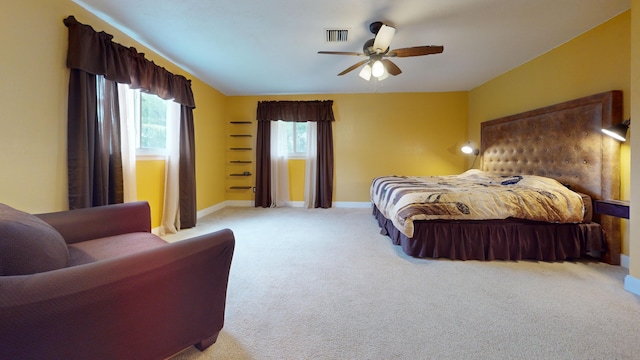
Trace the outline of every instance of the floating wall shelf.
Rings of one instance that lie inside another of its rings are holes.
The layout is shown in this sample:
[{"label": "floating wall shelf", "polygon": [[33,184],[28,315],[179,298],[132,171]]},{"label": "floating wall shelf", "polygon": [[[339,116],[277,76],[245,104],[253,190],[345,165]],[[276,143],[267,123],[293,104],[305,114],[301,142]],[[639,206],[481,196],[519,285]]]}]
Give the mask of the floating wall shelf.
[{"label": "floating wall shelf", "polygon": [[227,155],[227,172],[228,176],[226,182],[229,190],[240,190],[244,191],[254,189],[253,185],[254,181],[252,177],[254,169],[252,165],[253,163],[253,133],[252,135],[254,121],[229,121],[227,129],[227,147],[229,151]]}]

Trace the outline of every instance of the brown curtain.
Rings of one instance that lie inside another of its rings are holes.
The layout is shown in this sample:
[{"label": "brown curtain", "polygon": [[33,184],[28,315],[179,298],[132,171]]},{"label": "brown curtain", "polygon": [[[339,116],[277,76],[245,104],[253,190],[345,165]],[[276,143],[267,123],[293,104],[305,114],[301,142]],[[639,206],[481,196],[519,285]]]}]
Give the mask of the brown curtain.
[{"label": "brown curtain", "polygon": [[270,207],[272,200],[270,194],[271,185],[270,152],[270,121],[317,122],[318,128],[317,148],[318,158],[316,197],[315,207],[328,208],[332,207],[334,157],[333,149],[332,123],[335,119],[332,108],[333,101],[267,101],[258,103],[257,114],[258,126],[257,130],[256,171],[256,192],[255,207]]},{"label": "brown curtain", "polygon": [[256,151],[256,182],[255,207],[270,207],[272,202],[271,193],[271,166],[270,159],[271,155],[270,142],[271,132],[270,121],[258,121],[257,128]]},{"label": "brown curtain", "polygon": [[332,125],[331,121],[318,121],[317,126],[317,168],[316,195],[315,208],[331,208],[332,204],[333,186],[333,177],[334,161],[333,144]]},{"label": "brown curtain", "polygon": [[[112,41],[113,36],[103,32],[96,32],[92,27],[79,23],[72,15],[63,20],[69,31],[69,41],[67,57],[67,65],[71,70],[69,86],[68,139],[69,203],[71,209],[93,206],[104,205],[111,202],[122,202],[122,197],[108,195],[109,200],[105,200],[103,195],[93,196],[91,189],[104,187],[95,183],[96,173],[104,174],[104,170],[94,171],[94,164],[104,162],[106,146],[94,145],[97,129],[98,110],[96,87],[96,75],[100,75],[110,82],[128,84],[132,88],[155,94],[164,99],[170,99],[182,105],[180,145],[181,151],[180,193],[181,221],[186,226],[196,223],[196,212],[192,210],[196,208],[195,186],[194,133],[192,111],[195,105],[190,79],[174,74],[148,60],[134,48],[128,48]],[[119,140],[112,139],[110,143],[110,161],[116,169],[110,169],[108,178],[114,189],[122,188],[121,156],[119,150],[115,151],[116,143],[119,148]],[[119,114],[113,109],[113,114],[116,118],[119,127]],[[114,95],[116,107],[118,95]]]},{"label": "brown curtain", "polygon": [[76,70],[72,70],[70,75],[69,92],[79,94],[79,96],[69,97],[69,104],[68,137],[76,140],[68,144],[69,205],[71,209],[118,203],[123,202],[122,165],[120,149],[120,128],[118,107],[112,105],[118,103],[117,84],[102,77]]},{"label": "brown curtain", "polygon": [[[193,139],[194,129],[193,108],[182,104],[181,109],[181,116],[180,133],[181,135],[179,147],[180,154],[179,173],[179,181],[180,185],[179,192],[179,196],[180,200],[179,204],[180,214],[180,228],[190,228],[195,226],[197,217],[196,196],[195,169],[195,144]],[[182,136],[182,134],[191,134],[191,136]],[[183,184],[189,184],[189,186],[183,186]]]}]

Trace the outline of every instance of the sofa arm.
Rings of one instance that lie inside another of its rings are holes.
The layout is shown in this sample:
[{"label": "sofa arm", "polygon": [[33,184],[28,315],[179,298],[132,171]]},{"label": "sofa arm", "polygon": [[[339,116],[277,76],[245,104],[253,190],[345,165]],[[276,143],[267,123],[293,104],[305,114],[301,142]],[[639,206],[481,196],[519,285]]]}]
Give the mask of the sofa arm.
[{"label": "sofa arm", "polygon": [[215,340],[223,325],[228,280],[235,240],[231,230],[225,229],[216,232],[117,258],[31,275],[0,277],[0,349],[0,359],[58,358],[71,359],[119,359],[166,358],[192,345],[202,343],[210,344]]},{"label": "sofa arm", "polygon": [[151,220],[149,204],[145,201],[139,201],[117,204],[42,214],[37,214],[37,216],[55,228],[63,237],[68,244],[105,237],[135,232],[151,232]]}]

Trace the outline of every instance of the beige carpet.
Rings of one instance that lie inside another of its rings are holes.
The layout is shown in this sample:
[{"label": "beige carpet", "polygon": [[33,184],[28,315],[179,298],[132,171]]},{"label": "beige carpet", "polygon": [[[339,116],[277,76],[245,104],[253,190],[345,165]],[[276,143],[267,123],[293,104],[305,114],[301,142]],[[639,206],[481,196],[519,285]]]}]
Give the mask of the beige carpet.
[{"label": "beige carpet", "polygon": [[640,359],[640,297],[625,291],[622,284],[627,269],[594,262],[487,262],[414,259],[407,256],[386,237],[381,235],[370,209],[226,208],[200,220],[197,227],[166,238],[171,242],[202,232],[228,227],[234,231],[237,243],[229,282],[225,326],[216,344],[202,353],[192,347],[174,356],[173,360],[200,359]]}]

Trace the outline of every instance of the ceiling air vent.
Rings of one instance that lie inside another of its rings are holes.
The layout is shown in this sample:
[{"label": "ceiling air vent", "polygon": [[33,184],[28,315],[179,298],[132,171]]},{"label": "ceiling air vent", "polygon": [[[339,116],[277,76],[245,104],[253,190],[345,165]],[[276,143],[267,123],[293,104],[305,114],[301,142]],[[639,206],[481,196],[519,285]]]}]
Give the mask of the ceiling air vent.
[{"label": "ceiling air vent", "polygon": [[325,29],[325,42],[347,42],[348,40],[348,29]]}]

